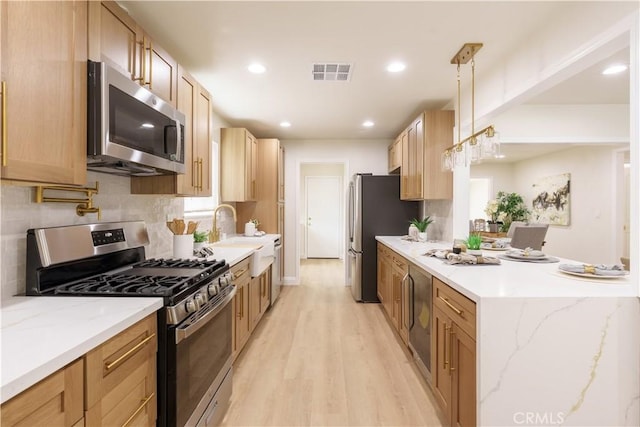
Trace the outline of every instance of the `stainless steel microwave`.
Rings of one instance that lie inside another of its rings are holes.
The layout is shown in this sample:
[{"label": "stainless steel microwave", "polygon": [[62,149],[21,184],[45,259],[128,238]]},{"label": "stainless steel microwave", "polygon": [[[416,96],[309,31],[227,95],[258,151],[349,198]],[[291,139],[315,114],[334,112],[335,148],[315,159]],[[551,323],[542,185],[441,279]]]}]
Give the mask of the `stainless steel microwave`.
[{"label": "stainless steel microwave", "polygon": [[184,134],[185,116],[171,105],[104,62],[88,61],[88,127],[87,168],[94,171],[129,176],[147,176],[185,173]]}]

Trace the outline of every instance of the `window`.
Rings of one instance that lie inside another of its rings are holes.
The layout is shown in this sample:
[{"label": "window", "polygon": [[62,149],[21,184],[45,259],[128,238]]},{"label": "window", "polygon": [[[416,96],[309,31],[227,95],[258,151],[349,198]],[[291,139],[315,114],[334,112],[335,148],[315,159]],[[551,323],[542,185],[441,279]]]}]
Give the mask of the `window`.
[{"label": "window", "polygon": [[469,195],[470,199],[469,204],[469,214],[471,220],[478,219],[488,219],[488,218],[484,210],[490,198],[491,178],[470,178]]}]

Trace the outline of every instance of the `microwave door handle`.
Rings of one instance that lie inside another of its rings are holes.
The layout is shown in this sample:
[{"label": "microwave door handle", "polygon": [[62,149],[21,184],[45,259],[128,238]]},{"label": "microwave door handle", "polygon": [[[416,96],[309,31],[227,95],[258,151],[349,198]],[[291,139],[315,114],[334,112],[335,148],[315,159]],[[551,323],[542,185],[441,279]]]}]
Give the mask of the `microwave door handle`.
[{"label": "microwave door handle", "polygon": [[176,131],[176,160],[179,161],[183,159],[184,159],[183,154],[183,144],[182,131],[182,127],[179,121],[177,120],[175,121]]}]

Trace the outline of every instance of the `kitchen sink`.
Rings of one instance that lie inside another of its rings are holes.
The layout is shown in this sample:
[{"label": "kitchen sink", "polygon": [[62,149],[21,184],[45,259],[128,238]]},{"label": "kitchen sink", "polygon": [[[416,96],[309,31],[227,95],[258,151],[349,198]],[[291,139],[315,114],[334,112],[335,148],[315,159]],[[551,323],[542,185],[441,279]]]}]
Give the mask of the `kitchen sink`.
[{"label": "kitchen sink", "polygon": [[214,243],[213,246],[224,247],[240,247],[253,248],[254,250],[250,259],[250,269],[252,277],[258,277],[274,262],[274,249],[275,245],[273,239],[262,237],[255,237],[237,236]]}]

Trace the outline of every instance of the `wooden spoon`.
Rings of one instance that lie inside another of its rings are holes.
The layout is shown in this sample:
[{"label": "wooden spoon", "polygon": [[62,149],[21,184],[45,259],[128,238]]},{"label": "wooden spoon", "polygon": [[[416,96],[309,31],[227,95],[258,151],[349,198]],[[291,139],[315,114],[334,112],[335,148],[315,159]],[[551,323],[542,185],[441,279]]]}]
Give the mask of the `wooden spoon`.
[{"label": "wooden spoon", "polygon": [[199,222],[189,221],[188,223],[187,230],[186,234],[194,234],[199,224]]},{"label": "wooden spoon", "polygon": [[176,223],[176,234],[180,234],[180,235],[184,234],[185,228],[185,224],[183,219],[177,219],[173,221]]},{"label": "wooden spoon", "polygon": [[170,231],[174,234],[176,234],[175,230],[174,223],[173,221],[167,221],[166,224]]}]

